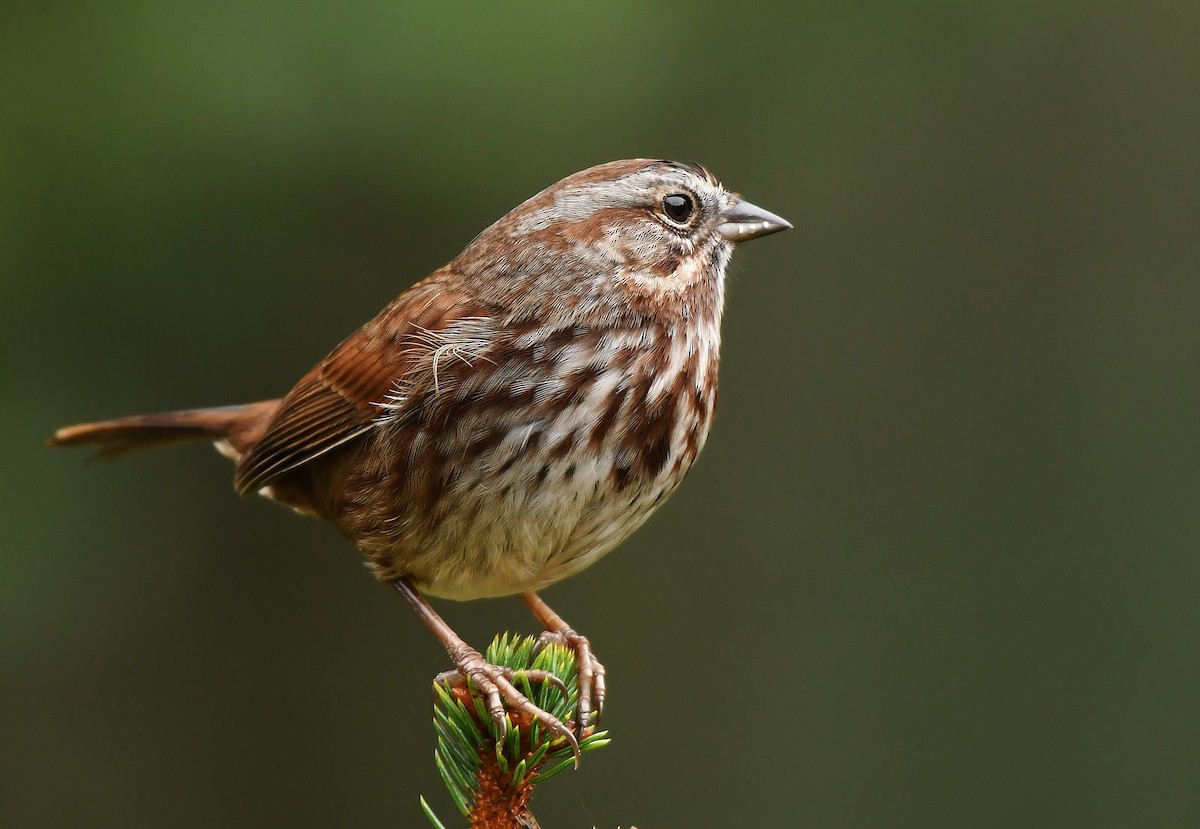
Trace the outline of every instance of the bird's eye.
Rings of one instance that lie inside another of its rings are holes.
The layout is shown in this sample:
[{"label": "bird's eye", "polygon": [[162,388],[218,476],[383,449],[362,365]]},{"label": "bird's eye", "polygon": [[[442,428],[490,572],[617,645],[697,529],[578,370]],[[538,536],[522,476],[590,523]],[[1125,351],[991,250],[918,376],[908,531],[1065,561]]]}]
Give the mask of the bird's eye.
[{"label": "bird's eye", "polygon": [[664,196],[662,203],[662,213],[673,222],[681,225],[686,224],[693,214],[694,206],[692,198],[688,194],[677,193]]}]

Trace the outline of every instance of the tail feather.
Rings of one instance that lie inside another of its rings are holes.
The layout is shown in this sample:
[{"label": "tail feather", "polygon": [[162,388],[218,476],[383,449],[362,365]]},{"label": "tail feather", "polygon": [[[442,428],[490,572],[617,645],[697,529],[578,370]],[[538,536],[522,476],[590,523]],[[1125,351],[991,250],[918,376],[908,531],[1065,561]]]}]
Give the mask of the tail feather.
[{"label": "tail feather", "polygon": [[271,400],[241,405],[132,416],[106,421],[74,425],[58,429],[48,443],[53,446],[97,444],[99,457],[115,457],[131,451],[174,443],[207,440],[223,442],[235,459],[260,439],[279,401]]}]

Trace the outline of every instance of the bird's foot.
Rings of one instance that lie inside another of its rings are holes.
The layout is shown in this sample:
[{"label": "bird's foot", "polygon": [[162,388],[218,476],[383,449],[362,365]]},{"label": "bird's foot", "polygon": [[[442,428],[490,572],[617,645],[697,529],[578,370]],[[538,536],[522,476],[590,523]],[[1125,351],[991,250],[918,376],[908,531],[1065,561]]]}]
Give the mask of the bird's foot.
[{"label": "bird's foot", "polygon": [[547,683],[557,688],[566,699],[568,691],[561,679],[546,671],[533,669],[518,670],[490,663],[476,650],[466,647],[450,654],[458,669],[438,675],[435,681],[453,687],[463,687],[470,683],[482,698],[502,740],[507,733],[509,722],[508,715],[510,711],[523,715],[532,722],[536,722],[549,733],[558,735],[569,744],[578,766],[580,755],[579,741],[571,728],[559,718],[537,706],[515,686],[515,682],[523,678],[531,683]]},{"label": "bird's foot", "polygon": [[551,643],[569,649],[575,656],[579,690],[579,699],[576,717],[576,729],[581,737],[587,727],[596,725],[603,710],[606,692],[605,679],[605,668],[592,651],[589,640],[567,626],[557,630],[546,630],[539,637],[537,647],[539,651]]}]

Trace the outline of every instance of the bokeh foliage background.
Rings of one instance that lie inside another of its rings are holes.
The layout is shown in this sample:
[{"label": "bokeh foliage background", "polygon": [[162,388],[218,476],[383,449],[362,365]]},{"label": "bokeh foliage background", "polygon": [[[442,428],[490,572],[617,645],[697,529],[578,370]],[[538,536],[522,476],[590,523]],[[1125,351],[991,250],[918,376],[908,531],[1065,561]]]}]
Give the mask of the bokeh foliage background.
[{"label": "bokeh foliage background", "polygon": [[[432,762],[429,680],[445,657],[400,601],[372,582],[333,530],[230,492],[228,464],[199,446],[84,467],[80,453],[46,451],[41,440],[67,421],[276,396],[343,336],[517,202],[576,168],[637,155],[701,160],[752,200],[793,220],[797,229],[739,250],[727,321],[720,414],[709,448],[679,495],[618,553],[546,596],[591,639],[610,669],[612,746],[539,794],[544,826],[1194,826],[1200,803],[1200,23],[1197,3],[1076,1],[512,5],[116,1],[105,3],[9,3],[0,15],[0,413],[4,471],[0,507],[0,826],[419,826],[418,792],[453,817]],[[468,639],[533,627],[517,601],[442,606]]]}]

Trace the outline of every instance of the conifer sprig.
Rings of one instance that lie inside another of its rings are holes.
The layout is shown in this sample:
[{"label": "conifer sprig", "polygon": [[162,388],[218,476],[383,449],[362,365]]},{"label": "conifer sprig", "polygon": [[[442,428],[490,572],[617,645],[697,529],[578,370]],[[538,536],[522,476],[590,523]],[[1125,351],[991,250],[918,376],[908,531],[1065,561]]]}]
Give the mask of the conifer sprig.
[{"label": "conifer sprig", "polygon": [[[469,817],[472,827],[500,827],[537,826],[527,808],[535,786],[575,764],[576,758],[568,741],[518,713],[509,712],[503,729],[491,717],[472,683],[452,688],[435,681],[434,725],[438,740],[434,759],[452,799],[463,815]],[[539,650],[536,637],[515,637],[506,633],[497,636],[484,654],[490,663],[514,670],[513,682],[534,704],[570,725],[578,705],[578,687],[574,653],[553,643]],[[586,730],[579,742],[580,754],[608,744],[607,732]],[[529,681],[526,671],[544,671],[558,678],[567,692],[552,682]],[[437,829],[445,829],[422,797],[422,809]]]}]

